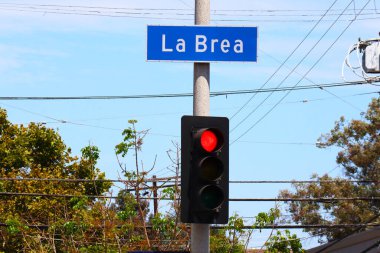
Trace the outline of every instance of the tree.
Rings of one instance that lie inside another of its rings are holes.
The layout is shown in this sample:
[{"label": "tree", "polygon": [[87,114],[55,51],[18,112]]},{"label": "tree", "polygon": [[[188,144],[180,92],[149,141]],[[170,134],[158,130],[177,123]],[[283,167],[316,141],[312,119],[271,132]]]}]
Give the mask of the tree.
[{"label": "tree", "polygon": [[[81,228],[72,222],[87,212],[88,206],[96,202],[94,198],[90,199],[85,195],[100,195],[107,191],[112,185],[108,182],[100,181],[95,184],[86,182],[64,182],[32,180],[24,180],[33,178],[44,179],[62,178],[67,179],[104,179],[105,175],[96,166],[96,162],[99,156],[99,150],[93,146],[89,146],[82,149],[82,155],[80,159],[71,155],[71,150],[66,146],[57,132],[40,124],[31,123],[27,126],[13,124],[8,121],[6,111],[0,108],[0,178],[9,179],[0,181],[0,192],[9,194],[0,196],[0,223],[7,226],[0,229],[0,251],[13,252],[38,250],[42,252],[47,251],[55,251],[60,248],[54,238],[58,232],[62,232],[60,240],[62,242],[64,234]],[[50,234],[43,230],[38,229],[38,225],[48,226],[55,229]],[[52,197],[36,196],[18,196],[13,193],[30,194],[48,194]],[[57,195],[72,195],[77,196],[72,198],[63,198],[53,197]],[[37,225],[35,230],[30,229],[28,225]],[[49,237],[53,238],[53,244],[49,244]]]},{"label": "tree", "polygon": [[[72,155],[70,149],[66,146],[57,132],[40,124],[31,123],[27,126],[13,124],[9,122],[5,111],[0,108],[0,252],[81,252],[85,253],[116,252],[126,252],[136,250],[159,250],[164,251],[189,249],[190,228],[179,221],[180,200],[179,171],[180,161],[178,145],[174,144],[176,151],[168,151],[168,156],[173,163],[172,168],[176,179],[173,186],[164,182],[161,186],[149,186],[153,179],[147,179],[154,166],[146,170],[138,157],[147,131],[138,132],[135,127],[136,120],[128,121],[132,125],[123,131],[123,140],[115,146],[116,157],[123,174],[124,189],[119,190],[115,201],[102,199],[99,195],[103,195],[111,188],[111,183],[105,179],[105,175],[96,166],[100,151],[96,146],[89,145],[82,149],[80,158]],[[263,226],[274,225],[280,216],[277,206],[266,213],[259,213],[250,229],[246,229],[243,219],[236,214],[230,217],[228,226],[212,231],[211,242],[211,252],[236,253],[246,251],[254,229],[259,229]],[[295,252],[302,247],[293,235],[286,234],[291,243],[285,243],[281,236],[268,240],[267,249],[291,249]],[[153,194],[158,199],[163,198],[171,201],[160,214],[156,207],[153,213],[149,209],[149,199]],[[127,157],[132,153],[133,163],[127,163]]]},{"label": "tree", "polygon": [[[352,197],[380,197],[380,98],[372,100],[363,119],[359,120],[352,120],[348,123],[343,116],[335,123],[335,127],[327,134],[321,136],[318,141],[318,148],[327,148],[332,146],[336,146],[341,149],[338,154],[336,159],[337,163],[344,171],[344,178],[332,178],[326,174],[321,176],[315,174],[311,178],[321,182],[306,184],[292,184],[296,188],[294,192],[283,190],[280,194],[281,197],[290,198],[315,198],[324,197],[329,198]],[[380,205],[379,199],[371,201],[338,201],[321,203],[311,202],[291,202],[288,207],[294,221],[303,224],[355,224],[366,223],[370,220],[379,223]],[[317,235],[321,238],[325,237],[329,240],[340,238],[352,233],[356,228],[333,229],[320,228],[316,229],[306,229],[310,234]],[[335,183],[322,182],[326,180],[335,180]],[[351,182],[354,180],[359,180],[362,182]]]},{"label": "tree", "polygon": [[285,230],[283,234],[281,231],[277,231],[276,234],[271,236],[265,244],[266,248],[267,247],[265,252],[270,253],[303,253],[306,251],[302,249],[302,245],[299,238],[297,238],[296,234],[291,235],[290,231],[289,230]]}]

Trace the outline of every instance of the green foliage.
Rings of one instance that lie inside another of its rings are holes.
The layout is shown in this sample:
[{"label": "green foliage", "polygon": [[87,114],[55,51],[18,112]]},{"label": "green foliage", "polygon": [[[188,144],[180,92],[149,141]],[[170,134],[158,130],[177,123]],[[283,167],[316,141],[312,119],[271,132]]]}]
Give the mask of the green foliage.
[{"label": "green foliage", "polygon": [[[70,251],[76,247],[75,243],[62,243],[53,239],[56,234],[67,235],[78,235],[78,238],[83,238],[85,232],[91,227],[88,223],[93,222],[87,214],[93,209],[95,201],[84,196],[102,194],[110,188],[111,184],[107,182],[86,183],[47,181],[1,181],[0,190],[6,192],[34,193],[66,195],[73,195],[78,196],[70,199],[53,197],[9,196],[0,197],[0,223],[5,223],[6,229],[0,229],[0,251],[11,252],[35,252]],[[42,178],[46,179],[53,178],[80,179],[105,179],[105,174],[95,167],[100,151],[94,146],[89,146],[82,149],[82,155],[80,159],[71,155],[71,150],[66,146],[57,132],[40,124],[31,123],[27,126],[13,124],[8,121],[5,110],[0,109],[0,178]],[[29,228],[25,224],[42,225],[50,225],[47,232]],[[68,240],[65,237],[59,240]],[[45,238],[49,235],[53,238]]]},{"label": "green foliage", "polygon": [[[121,156],[124,157],[128,154],[129,149],[134,147],[138,145],[137,144],[141,147],[142,143],[136,143],[135,140],[137,137],[137,133],[133,126],[123,130],[122,134],[123,136],[123,142],[119,143],[115,148],[116,150],[116,154]],[[129,120],[128,122],[134,126],[137,122],[136,120]]]},{"label": "green foliage", "polygon": [[[325,148],[332,146],[336,146],[341,149],[338,153],[336,160],[338,164],[343,170],[346,178],[333,178],[327,175],[314,175],[311,177],[317,181],[330,180],[336,180],[336,183],[329,183],[319,182],[308,184],[293,184],[295,191],[284,190],[280,194],[281,197],[288,198],[317,198],[324,197],[328,198],[361,197],[380,197],[380,148],[380,98],[372,100],[364,117],[360,120],[352,120],[348,123],[343,117],[335,123],[334,128],[327,134],[321,136],[318,143],[318,147]],[[357,201],[353,202],[345,201],[337,201],[328,203],[302,202],[290,202],[288,207],[294,221],[303,224],[340,224],[365,223],[380,212],[380,201]],[[321,238],[326,237],[329,241],[343,237],[352,233],[355,228],[351,228],[335,229],[327,228],[305,229],[312,234],[320,236]],[[377,183],[360,183],[348,182],[347,179],[360,180],[368,180],[377,181]],[[375,221],[373,222],[379,222],[380,218]]]},{"label": "green foliage", "polygon": [[275,220],[279,218],[280,216],[280,210],[277,208],[271,208],[269,212],[268,213],[264,212],[260,212],[255,218],[255,220],[254,227],[259,229],[261,233],[262,227],[274,224]]},{"label": "green foliage", "polygon": [[321,136],[318,143],[320,148],[325,148],[331,146],[336,146],[342,149],[337,156],[337,163],[342,166],[347,177],[352,179],[363,180],[380,180],[380,154],[379,150],[380,142],[380,98],[372,100],[367,111],[362,120],[353,120],[347,123],[343,116],[342,118],[335,123],[335,127],[327,134]]},{"label": "green foliage", "polygon": [[89,200],[88,197],[84,196],[80,196],[82,197],[74,197],[69,200],[69,204],[70,203],[73,210],[79,210],[84,209],[88,207]]},{"label": "green foliage", "polygon": [[99,159],[100,151],[98,148],[99,147],[89,145],[81,149],[82,154],[82,158],[91,161],[95,162],[94,163]]},{"label": "green foliage", "polygon": [[162,190],[162,198],[169,198],[170,200],[174,200],[176,192],[174,187],[167,187],[169,188],[164,188],[166,189]]},{"label": "green foliage", "polygon": [[[137,250],[187,250],[189,245],[189,230],[186,225],[179,222],[179,193],[177,187],[158,189],[160,196],[171,199],[173,203],[166,214],[150,214],[149,203],[141,198],[150,192],[140,190],[147,187],[146,178],[148,173],[138,159],[146,132],[137,132],[135,126],[138,121],[132,120],[128,122],[132,125],[123,131],[123,141],[114,147],[118,161],[126,180],[124,189],[119,191],[114,202],[102,199],[98,200],[87,196],[105,194],[113,184],[104,180],[106,175],[96,166],[101,152],[96,146],[89,145],[81,149],[81,157],[73,156],[57,132],[42,125],[32,123],[26,126],[12,124],[7,119],[6,112],[0,109],[0,177],[17,178],[45,178],[86,179],[86,182],[36,181],[0,181],[0,191],[11,192],[39,193],[57,195],[74,195],[70,198],[54,197],[6,196],[0,197],[0,223],[7,225],[0,228],[0,252],[84,252],[88,253],[105,252],[127,252]],[[273,208],[267,213],[259,213],[251,229],[246,230],[243,218],[236,214],[232,216],[224,229],[211,231],[211,252],[225,252],[234,253],[245,252],[253,230],[275,223],[280,216],[278,208]],[[287,248],[294,249],[300,248],[295,237],[287,234],[285,236],[292,239]],[[278,233],[268,246],[274,248],[282,241]],[[123,163],[132,150],[134,162],[132,167]],[[26,225],[41,225],[41,229]],[[146,228],[152,225],[152,229]]]},{"label": "green foliage", "polygon": [[297,238],[296,234],[291,234],[289,230],[284,230],[284,234],[279,231],[277,231],[276,235],[272,235],[266,243],[265,245],[267,249],[266,250],[265,252],[270,253],[302,253],[306,251],[302,249],[302,243],[301,245],[300,239]]},{"label": "green foliage", "polygon": [[17,218],[13,217],[12,218],[8,218],[5,222],[6,226],[7,225],[6,229],[9,234],[11,235],[15,235],[20,233],[24,230],[27,230],[28,228],[27,226],[23,225],[22,224]]},{"label": "green foliage", "polygon": [[158,236],[161,240],[170,239],[173,237],[173,231],[175,232],[177,231],[176,227],[175,220],[174,218],[169,216],[165,216],[161,214],[157,214],[159,215],[154,216],[151,220],[152,229],[156,232]]},{"label": "green foliage", "polygon": [[245,246],[243,242],[243,238],[248,233],[243,229],[244,225],[244,219],[235,213],[234,215],[230,217],[227,225],[225,229],[216,230],[212,230],[210,236],[210,251],[218,253],[236,253],[245,252]]},{"label": "green foliage", "polygon": [[72,221],[68,221],[63,224],[63,229],[66,235],[72,235],[78,232],[79,230],[79,226],[75,223],[77,222]]}]

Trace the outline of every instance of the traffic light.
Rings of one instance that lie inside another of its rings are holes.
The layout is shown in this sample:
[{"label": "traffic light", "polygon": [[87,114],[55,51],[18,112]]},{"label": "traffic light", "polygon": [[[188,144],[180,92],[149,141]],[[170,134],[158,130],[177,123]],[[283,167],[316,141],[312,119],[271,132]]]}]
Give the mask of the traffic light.
[{"label": "traffic light", "polygon": [[227,224],[228,220],[229,174],[229,119],[224,117],[183,116],[181,120],[181,221],[185,223]]}]

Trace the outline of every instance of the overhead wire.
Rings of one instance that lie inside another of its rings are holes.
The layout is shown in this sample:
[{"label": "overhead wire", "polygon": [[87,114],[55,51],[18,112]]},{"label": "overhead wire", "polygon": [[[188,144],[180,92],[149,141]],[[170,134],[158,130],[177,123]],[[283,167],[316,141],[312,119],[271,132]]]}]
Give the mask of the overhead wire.
[{"label": "overhead wire", "polygon": [[[299,183],[317,183],[321,184],[328,183],[379,183],[380,181],[376,180],[349,180],[343,179],[345,180],[230,180],[229,183],[234,184],[287,184],[292,183],[290,184]],[[113,179],[78,179],[56,178],[28,178],[24,177],[24,178],[19,177],[13,178],[5,177],[1,177],[0,181],[23,181],[56,182],[66,182],[70,183],[85,182],[109,182],[132,183],[136,183],[139,182],[135,180]],[[181,177],[174,176],[170,177],[147,178],[143,182],[168,182],[172,180],[177,180]]]},{"label": "overhead wire", "polygon": [[[351,25],[354,21],[352,19],[339,35],[330,45],[317,60],[309,69],[297,83],[296,83],[294,87],[298,85],[314,68],[320,61],[329,51],[347,30]],[[244,136],[254,127],[259,123],[266,117],[290,94],[291,90],[287,91],[284,96],[269,110],[260,118],[250,127],[238,137],[229,145],[231,145]],[[360,9],[359,14],[368,5],[371,0],[368,0],[366,4]]]},{"label": "overhead wire", "polygon": [[[192,97],[194,93],[169,93],[165,94],[154,94],[120,95],[87,96],[0,96],[0,101],[34,100],[105,100],[138,99],[168,98]],[[299,90],[318,89],[325,88],[329,88],[350,86],[354,86],[359,85],[368,84],[368,82],[359,80],[361,81],[339,82],[319,84],[313,82],[313,85],[295,86],[281,87],[265,88],[261,87],[258,89],[236,90],[216,91],[210,92],[210,96],[213,97],[231,95],[253,94],[260,93],[265,93],[282,92],[290,90],[294,91]],[[379,81],[373,83],[380,83],[380,79]]]},{"label": "overhead wire", "polygon": [[[70,5],[56,4],[49,4],[23,3],[1,2],[0,1],[0,5],[26,6],[41,7],[52,7],[75,8],[101,9],[120,10],[120,9],[127,10],[154,10],[183,11],[189,10],[190,9],[178,8],[156,8],[140,7],[136,7],[106,6],[81,5],[76,5],[68,4]],[[267,12],[271,13],[282,12],[299,12],[303,13],[308,12],[324,12],[326,9],[251,9],[245,8],[247,9],[210,9],[214,12]],[[369,10],[377,12],[376,4],[374,1],[374,8],[369,8],[366,10]],[[331,11],[339,12],[343,10],[339,8],[337,9],[331,9]],[[353,7],[352,9],[348,9],[348,11],[357,11]]]},{"label": "overhead wire", "polygon": [[[376,201],[380,200],[380,197],[364,197],[338,197],[330,198],[332,197],[324,198],[325,197],[317,198],[229,198],[228,201],[233,202],[317,202],[326,203],[342,201]],[[50,198],[55,197],[60,198],[64,198],[85,197],[93,199],[118,199],[118,196],[101,195],[73,194],[56,194],[28,192],[11,192],[1,191],[0,196],[4,196],[13,197],[17,196],[34,197],[46,197]],[[171,198],[151,197],[141,197],[138,199],[145,200],[152,200],[156,199],[165,200],[172,200]]]},{"label": "overhead wire", "polygon": [[[359,226],[358,228],[354,230],[351,234],[344,236],[326,245],[316,252],[317,253],[327,252],[325,251],[329,248],[330,248],[348,237],[358,232],[366,226]],[[369,218],[364,224],[368,224],[371,223],[380,217],[380,212],[376,213],[378,214],[373,215],[375,216]]]},{"label": "overhead wire", "polygon": [[[182,115],[187,112],[170,112],[168,113],[142,114],[137,115],[106,117],[91,118],[81,119],[69,120],[75,122],[98,121],[111,120],[127,118],[146,117],[168,115]],[[318,98],[310,99],[306,99],[291,101],[284,102],[281,104],[290,104],[303,103],[303,104],[311,102],[322,101],[333,99],[344,98],[359,96],[376,94],[380,94],[380,90],[378,91],[370,92],[358,93],[342,96],[337,97],[337,96]],[[298,143],[275,142],[248,141],[239,141],[242,142],[263,143],[266,144],[296,144]],[[177,135],[163,134],[150,132],[149,131],[148,135],[156,135],[172,137],[180,137]],[[238,107],[229,107],[227,108],[216,108],[213,110],[232,110]],[[60,119],[55,121],[48,122],[40,122],[44,124],[62,123]],[[26,112],[45,117],[45,115],[38,113],[31,112],[28,110],[22,110]],[[20,109],[19,107],[12,106],[4,103],[0,103],[11,108]],[[267,106],[274,105],[274,104],[266,104]],[[310,144],[315,145],[315,143],[307,143]],[[376,86],[378,85],[373,85]]]},{"label": "overhead wire", "polygon": [[[86,6],[64,5],[44,5],[22,4],[0,3],[0,10],[7,11],[28,12],[32,13],[55,14],[68,15],[91,16],[122,18],[150,19],[165,20],[175,20],[192,21],[194,18],[183,18],[169,17],[166,15],[183,16],[193,16],[193,13],[152,12],[145,12],[148,11],[171,11],[176,10],[187,11],[190,9],[158,8],[139,8],[107,7]],[[314,19],[241,19],[213,19],[213,21],[220,22],[314,22],[318,20]],[[290,16],[295,17],[303,17],[301,18],[317,16],[320,15],[309,15],[303,14],[295,15],[294,13],[290,15],[267,14],[263,15],[241,14],[231,14],[215,13],[213,12],[215,16],[232,16],[239,17],[237,16],[248,17],[277,17],[279,16],[286,17]],[[357,20],[379,19],[380,16],[358,19]],[[364,13],[360,15],[375,15],[378,13]],[[135,12],[139,10],[144,12]],[[129,10],[127,11],[119,11],[121,10]],[[345,14],[348,15],[355,15],[353,14]],[[326,21],[333,21],[331,20],[323,20]],[[86,11],[85,9],[91,9]],[[336,15],[335,13],[330,15]]]},{"label": "overhead wire", "polygon": [[[259,226],[252,225],[250,226],[242,226],[241,229],[290,229],[313,228],[337,228],[360,227],[368,227],[379,226],[380,224],[376,223],[370,223],[366,224],[307,224],[303,225],[285,224],[275,224]],[[26,226],[30,228],[44,229],[48,229],[51,225],[41,225],[27,224]],[[229,226],[221,225],[214,225],[209,228],[214,230],[230,228]],[[4,223],[0,223],[0,227],[8,227],[13,225]],[[149,225],[146,226],[147,229],[152,229],[153,227]],[[94,228],[104,228],[100,225],[98,226],[94,226]],[[117,228],[122,228],[122,226],[114,226]],[[312,236],[305,239],[317,236],[316,234]],[[88,237],[95,239],[99,237]],[[62,240],[61,238],[56,240]],[[138,226],[135,228],[139,228]],[[284,240],[287,241],[289,240]]]},{"label": "overhead wire", "polygon": [[[292,69],[281,81],[275,88],[279,88],[296,70],[311,53],[327,34],[337,22],[341,16],[338,16],[335,20],[327,29],[322,35],[312,46],[307,52],[301,59]],[[232,132],[236,129],[248,119],[253,113],[257,111],[257,109],[269,99],[273,94],[273,92],[268,95],[252,110],[241,120],[229,131]],[[349,2],[349,3],[344,10],[343,10],[341,14],[343,14],[348,7],[352,4],[353,0]],[[317,24],[313,27],[313,28],[308,34],[302,42],[307,38],[316,26]],[[280,65],[280,67],[284,66],[287,60],[285,60],[283,64]],[[332,5],[327,11],[326,13],[334,6]],[[293,53],[296,51],[294,50],[291,52]],[[239,140],[242,137],[238,137]],[[231,144],[235,143],[233,141]],[[275,75],[271,75],[271,77],[273,76]],[[336,2],[332,3],[335,4]]]},{"label": "overhead wire", "polygon": [[[55,11],[71,9],[73,11],[81,11],[92,10],[90,12],[98,13],[105,10],[109,11],[111,10],[115,13],[124,14],[155,14],[164,15],[168,14],[181,15],[194,15],[193,11],[193,7],[188,4],[183,0],[177,0],[189,8],[184,9],[182,8],[143,8],[123,7],[97,6],[75,5],[39,4],[4,3],[0,3],[3,8],[7,8],[16,7],[25,9],[44,10],[55,10]],[[211,14],[215,16],[243,16],[247,17],[252,16],[271,16],[269,17],[277,16],[286,17],[290,16],[311,17],[317,17],[322,15],[314,12],[323,12],[326,10],[309,10],[305,9],[293,10],[283,9],[285,10],[277,9],[249,9],[245,10],[231,9],[212,9]],[[359,15],[370,15],[377,14],[376,8],[372,9],[367,9],[367,11],[372,11],[374,12],[362,13]],[[348,13],[342,15],[346,16],[356,16],[355,9],[349,9],[350,11],[354,11],[354,13]],[[340,14],[334,13],[330,13],[325,16],[335,16]],[[333,9],[330,11],[340,11],[340,9]],[[140,12],[126,12],[124,11],[142,11]],[[282,13],[290,12],[290,14],[282,14]],[[311,14],[307,14],[304,12],[312,12]],[[189,13],[185,13],[182,11],[189,11]],[[239,12],[246,13],[244,14],[239,14]],[[246,14],[251,12],[255,14]],[[266,14],[257,14],[259,13],[268,13]],[[300,11],[300,15],[296,13]],[[181,11],[179,12],[173,12],[174,11]]]},{"label": "overhead wire", "polygon": [[190,8],[191,10],[192,6],[190,6],[187,2],[186,4],[185,0],[177,0],[180,2],[184,5]]},{"label": "overhead wire", "polygon": [[[100,129],[116,131],[121,131],[125,129],[112,128],[96,125],[85,124],[83,123],[78,123],[78,121],[89,121],[89,119],[72,121],[74,120],[67,120],[55,118],[47,115],[31,111],[20,107],[7,104],[3,103],[0,103],[8,107],[12,108],[26,112],[53,120],[53,122],[36,122],[42,124],[67,124],[80,126],[96,128]],[[287,145],[285,144],[294,145],[316,145],[311,143],[305,144],[306,143],[285,142],[251,141],[238,141],[243,142],[263,144],[276,144]],[[310,99],[297,101],[292,101],[281,104],[301,103],[305,103],[317,101],[321,101],[326,100],[332,98],[318,98],[314,99]],[[148,131],[147,135],[160,136],[177,138],[181,138],[179,135],[168,134],[149,132]],[[344,97],[363,96],[361,95],[379,94],[380,96],[380,91],[376,92],[359,93],[346,96]],[[96,119],[90,119],[91,120],[104,120],[104,118],[98,118]],[[109,118],[109,117],[105,119],[116,119],[114,118]],[[119,118],[121,117],[116,117]],[[24,123],[27,124],[29,123]]]},{"label": "overhead wire", "polygon": [[363,112],[364,110],[355,105],[354,105],[341,97],[330,91],[325,89],[326,88],[321,87],[320,89],[330,94],[338,99],[344,103],[348,105],[356,110],[360,112]]},{"label": "overhead wire", "polygon": [[[261,89],[265,87],[267,83],[271,80],[293,55],[303,43],[310,35],[315,29],[321,21],[325,16],[324,15],[328,13],[330,9],[334,6],[337,1],[338,0],[335,0],[332,4],[327,10],[324,14],[319,20],[309,31],[304,37],[297,45],[287,57],[273,73],[267,79],[260,87],[259,89]],[[230,118],[231,120],[245,108],[252,100],[255,96],[255,94],[253,94]]]},{"label": "overhead wire", "polygon": [[[320,89],[332,95],[336,98],[340,100],[344,103],[348,105],[358,111],[360,112],[364,111],[362,109],[356,106],[339,96],[338,96],[334,93],[325,89],[324,87],[320,87]],[[267,53],[266,53],[262,50],[260,50],[268,56],[275,60],[275,61],[280,62],[279,60]],[[307,77],[305,77],[305,81],[306,80],[314,84],[315,85],[317,85],[314,81]],[[302,76],[303,75],[298,72],[299,71],[295,71],[295,73]],[[289,67],[285,65],[286,68],[289,69],[290,69]],[[367,83],[368,85],[368,82]]]}]

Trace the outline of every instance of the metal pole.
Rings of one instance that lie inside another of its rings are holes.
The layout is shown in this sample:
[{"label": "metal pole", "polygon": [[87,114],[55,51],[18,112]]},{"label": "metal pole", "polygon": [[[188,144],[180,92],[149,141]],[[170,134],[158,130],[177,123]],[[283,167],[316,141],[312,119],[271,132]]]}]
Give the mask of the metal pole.
[{"label": "metal pole", "polygon": [[[209,103],[210,83],[210,63],[194,63],[193,109],[193,116],[208,116],[210,107]],[[210,251],[209,243],[210,231],[208,224],[191,224],[191,253],[209,253]],[[210,0],[195,0],[195,25],[208,25],[210,20]]]}]

